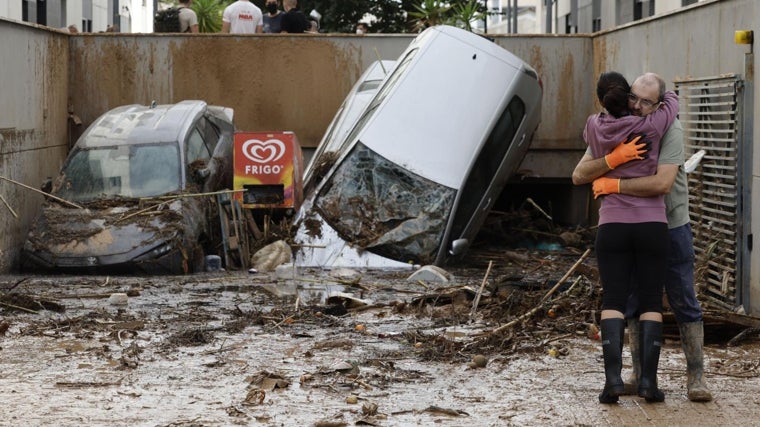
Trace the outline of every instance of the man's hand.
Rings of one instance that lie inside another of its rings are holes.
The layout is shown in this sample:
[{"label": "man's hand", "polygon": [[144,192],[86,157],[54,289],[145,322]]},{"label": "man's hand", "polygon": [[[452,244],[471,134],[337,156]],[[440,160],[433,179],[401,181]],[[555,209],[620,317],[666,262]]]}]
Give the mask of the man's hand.
[{"label": "man's hand", "polygon": [[651,147],[646,139],[639,144],[639,140],[645,135],[635,135],[617,145],[610,154],[606,155],[604,158],[608,166],[611,170],[629,161],[648,158],[646,154]]},{"label": "man's hand", "polygon": [[620,179],[603,177],[601,177],[594,180],[592,185],[592,189],[594,194],[594,199],[597,199],[599,196],[604,195],[616,193],[620,193]]}]

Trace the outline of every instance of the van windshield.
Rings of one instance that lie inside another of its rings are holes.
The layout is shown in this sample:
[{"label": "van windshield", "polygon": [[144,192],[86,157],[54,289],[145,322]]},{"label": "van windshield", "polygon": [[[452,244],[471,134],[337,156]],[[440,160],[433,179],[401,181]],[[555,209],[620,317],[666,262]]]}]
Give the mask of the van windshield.
[{"label": "van windshield", "polygon": [[347,242],[384,257],[404,262],[428,264],[435,260],[456,194],[455,190],[421,177],[379,155],[358,142],[317,196],[314,206],[327,223]]},{"label": "van windshield", "polygon": [[180,164],[178,143],[173,143],[114,146],[90,149],[80,149],[71,154],[59,177],[53,194],[69,201],[85,202],[101,198],[122,197],[150,197],[180,190]]}]

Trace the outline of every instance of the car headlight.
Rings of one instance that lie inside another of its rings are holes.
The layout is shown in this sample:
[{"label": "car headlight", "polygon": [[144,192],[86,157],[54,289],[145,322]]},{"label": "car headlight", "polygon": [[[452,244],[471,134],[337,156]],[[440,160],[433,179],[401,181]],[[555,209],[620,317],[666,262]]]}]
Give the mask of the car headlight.
[{"label": "car headlight", "polygon": [[160,246],[154,249],[150,252],[152,258],[158,258],[172,251],[173,247],[174,246],[170,243],[166,243],[166,244]]}]

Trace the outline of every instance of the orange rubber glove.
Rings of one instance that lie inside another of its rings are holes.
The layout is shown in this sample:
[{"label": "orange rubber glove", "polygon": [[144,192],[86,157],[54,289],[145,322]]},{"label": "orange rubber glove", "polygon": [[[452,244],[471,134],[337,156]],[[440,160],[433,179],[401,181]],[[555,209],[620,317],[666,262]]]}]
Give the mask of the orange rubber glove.
[{"label": "orange rubber glove", "polygon": [[649,151],[649,147],[645,140],[638,144],[638,142],[642,137],[642,135],[637,135],[629,140],[624,140],[614,148],[612,152],[604,157],[608,167],[613,169],[631,160],[642,159],[646,158],[645,154]]},{"label": "orange rubber glove", "polygon": [[617,193],[620,193],[620,179],[603,177],[601,177],[594,180],[592,184],[592,187],[595,199],[602,195]]}]

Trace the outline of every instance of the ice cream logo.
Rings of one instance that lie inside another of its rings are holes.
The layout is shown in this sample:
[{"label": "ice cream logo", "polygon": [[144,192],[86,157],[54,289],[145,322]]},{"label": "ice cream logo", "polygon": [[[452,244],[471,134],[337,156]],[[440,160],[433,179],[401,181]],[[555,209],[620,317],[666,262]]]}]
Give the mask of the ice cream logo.
[{"label": "ice cream logo", "polygon": [[286,150],[285,144],[281,140],[271,139],[264,142],[254,139],[243,142],[242,149],[243,155],[250,160],[257,163],[265,163],[274,162],[282,158]]}]

